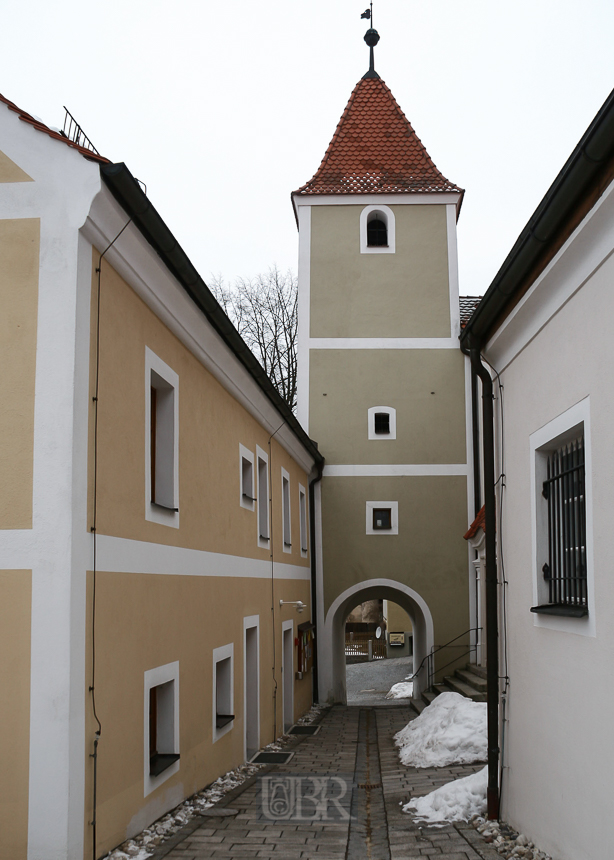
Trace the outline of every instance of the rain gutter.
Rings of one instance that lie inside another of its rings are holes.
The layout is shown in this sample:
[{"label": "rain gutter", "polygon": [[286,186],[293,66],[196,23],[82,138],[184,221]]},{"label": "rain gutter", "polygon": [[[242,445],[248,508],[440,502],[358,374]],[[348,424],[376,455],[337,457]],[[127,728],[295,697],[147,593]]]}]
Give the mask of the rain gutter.
[{"label": "rain gutter", "polygon": [[309,486],[310,530],[310,551],[311,593],[311,620],[314,625],[313,675],[312,682],[312,695],[314,704],[319,703],[318,662],[318,650],[317,595],[317,552],[316,529],[315,490],[315,485],[321,481],[323,476],[324,461],[316,463],[317,475],[310,481]]},{"label": "rain gutter", "polygon": [[[473,372],[479,377],[482,383],[482,414],[485,523],[484,524],[486,553],[486,630],[487,684],[487,760],[488,766],[487,815],[490,820],[498,820],[499,812],[499,654],[496,536],[496,509],[495,486],[493,385],[489,371],[482,363],[479,349],[461,344],[461,350],[470,357]],[[477,388],[471,391],[475,396]]]}]

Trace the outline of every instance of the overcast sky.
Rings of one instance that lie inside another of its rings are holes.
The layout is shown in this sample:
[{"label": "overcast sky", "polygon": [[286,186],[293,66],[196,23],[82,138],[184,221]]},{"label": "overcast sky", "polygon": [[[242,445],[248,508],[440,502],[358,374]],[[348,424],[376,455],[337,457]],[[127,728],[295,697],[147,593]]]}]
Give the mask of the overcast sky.
[{"label": "overcast sky", "polygon": [[[4,5],[0,89],[3,95],[51,125],[62,126],[66,104],[103,156],[125,163],[147,186],[149,197],[205,279],[217,272],[229,279],[263,272],[272,264],[296,270],[297,233],[289,194],[314,175],[354,86],[368,68],[368,50],[363,41],[367,0],[172,0],[109,0],[105,4],[70,0],[15,0]],[[376,50],[376,66],[443,175],[466,190],[458,231],[461,294],[483,294],[518,234],[614,85],[614,0],[428,0],[375,0],[374,23],[382,38]]]}]

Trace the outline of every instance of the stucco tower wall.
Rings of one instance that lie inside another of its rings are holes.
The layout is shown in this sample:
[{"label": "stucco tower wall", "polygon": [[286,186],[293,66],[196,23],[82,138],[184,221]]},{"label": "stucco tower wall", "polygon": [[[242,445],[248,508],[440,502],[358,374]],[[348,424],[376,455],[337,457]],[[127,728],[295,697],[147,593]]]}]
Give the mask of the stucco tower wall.
[{"label": "stucco tower wall", "polygon": [[[341,667],[330,654],[341,648],[339,622],[328,617],[343,594],[353,594],[356,604],[363,600],[359,587],[371,588],[372,581],[397,582],[419,596],[424,604],[408,595],[406,608],[416,628],[419,654],[425,653],[427,630],[432,630],[433,644],[442,644],[470,628],[467,547],[462,539],[468,520],[470,453],[468,439],[466,362],[458,347],[458,291],[455,207],[450,200],[426,194],[413,195],[381,196],[295,198],[299,221],[299,364],[301,416],[326,459],[321,495],[322,541],[321,581],[320,696],[324,699],[344,698]],[[385,206],[395,238],[382,253],[369,251],[359,229],[366,207]],[[398,513],[398,534],[368,534],[368,504],[392,502]],[[393,409],[396,434],[375,439],[367,415],[374,406]]]}]

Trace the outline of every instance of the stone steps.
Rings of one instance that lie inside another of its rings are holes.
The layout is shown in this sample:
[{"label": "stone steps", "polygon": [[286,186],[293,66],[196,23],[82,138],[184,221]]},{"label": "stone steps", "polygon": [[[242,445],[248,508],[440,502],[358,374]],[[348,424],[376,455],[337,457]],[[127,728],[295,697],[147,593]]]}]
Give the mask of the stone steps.
[{"label": "stone steps", "polygon": [[464,669],[456,669],[454,675],[444,677],[443,682],[435,684],[428,690],[423,693],[420,698],[411,699],[411,708],[419,715],[439,695],[444,692],[456,692],[476,702],[487,702],[486,670],[482,667],[468,663]]},{"label": "stone steps", "polygon": [[455,675],[471,687],[479,692],[483,693],[487,693],[487,683],[486,678],[478,674],[471,668],[463,669],[456,670]]}]

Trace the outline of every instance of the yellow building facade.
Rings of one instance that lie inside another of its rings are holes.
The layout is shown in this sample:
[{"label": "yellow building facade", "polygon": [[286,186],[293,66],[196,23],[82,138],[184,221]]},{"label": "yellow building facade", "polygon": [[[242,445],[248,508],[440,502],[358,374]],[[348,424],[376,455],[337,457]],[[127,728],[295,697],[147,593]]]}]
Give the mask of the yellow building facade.
[{"label": "yellow building facade", "polygon": [[323,459],[248,351],[128,170],[69,142],[3,99],[0,103],[0,295],[4,312],[0,336],[3,370],[0,385],[4,406],[0,420],[0,541],[3,549],[0,582],[3,767],[0,777],[0,859],[7,860],[100,857],[283,733],[312,703],[311,674],[298,672],[298,624],[310,621],[311,593],[310,484],[318,475]]}]

